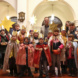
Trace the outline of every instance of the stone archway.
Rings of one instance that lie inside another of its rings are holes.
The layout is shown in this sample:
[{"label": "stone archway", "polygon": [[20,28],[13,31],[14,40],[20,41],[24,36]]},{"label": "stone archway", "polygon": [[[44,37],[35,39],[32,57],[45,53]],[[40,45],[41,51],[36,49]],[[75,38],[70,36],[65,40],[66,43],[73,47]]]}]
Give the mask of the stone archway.
[{"label": "stone archway", "polygon": [[63,27],[64,29],[65,23],[67,20],[72,21],[74,21],[75,17],[75,14],[72,8],[69,4],[64,1],[45,1],[47,2],[43,1],[38,5],[37,6],[34,10],[33,13],[37,18],[37,21],[35,25],[34,24],[33,28],[40,30],[41,25],[44,18],[45,17],[51,16],[52,12],[52,3],[54,5],[53,12],[56,17],[60,18],[63,23]]}]

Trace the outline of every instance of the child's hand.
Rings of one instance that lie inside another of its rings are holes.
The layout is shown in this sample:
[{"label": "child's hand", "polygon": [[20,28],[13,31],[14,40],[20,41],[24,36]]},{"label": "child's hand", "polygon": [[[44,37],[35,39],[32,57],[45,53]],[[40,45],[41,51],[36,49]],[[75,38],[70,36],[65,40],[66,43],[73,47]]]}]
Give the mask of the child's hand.
[{"label": "child's hand", "polygon": [[49,47],[45,47],[44,50],[47,50],[48,48]]},{"label": "child's hand", "polygon": [[60,49],[60,48],[57,49],[59,53]]},{"label": "child's hand", "polygon": [[39,48],[40,51],[42,51],[42,48]]},{"label": "child's hand", "polygon": [[7,45],[7,42],[4,43]]}]

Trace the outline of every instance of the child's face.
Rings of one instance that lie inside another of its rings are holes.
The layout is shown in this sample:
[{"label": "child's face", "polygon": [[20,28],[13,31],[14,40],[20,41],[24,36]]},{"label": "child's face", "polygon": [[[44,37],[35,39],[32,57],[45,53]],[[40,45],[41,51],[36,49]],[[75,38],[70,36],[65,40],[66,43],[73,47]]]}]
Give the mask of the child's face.
[{"label": "child's face", "polygon": [[18,30],[20,29],[20,26],[15,26],[15,29]]},{"label": "child's face", "polygon": [[42,39],[39,40],[40,44],[43,44],[44,40]]},{"label": "child's face", "polygon": [[66,35],[66,31],[61,31],[61,33],[64,37]]},{"label": "child's face", "polygon": [[56,36],[59,34],[56,30],[54,33],[55,37]]},{"label": "child's face", "polygon": [[68,41],[72,41],[73,40],[72,37],[68,37]]},{"label": "child's face", "polygon": [[48,33],[48,37],[51,37],[52,35],[52,33]]},{"label": "child's face", "polygon": [[4,29],[3,31],[2,29],[1,34],[4,35],[5,33]]},{"label": "child's face", "polygon": [[38,33],[34,33],[34,37],[38,37]]},{"label": "child's face", "polygon": [[25,42],[28,42],[28,39],[25,39]]},{"label": "child's face", "polygon": [[12,38],[13,41],[16,41],[17,38],[18,37],[13,35]]},{"label": "child's face", "polygon": [[33,35],[33,31],[32,32],[31,30],[30,35]]},{"label": "child's face", "polygon": [[73,25],[74,26],[70,26],[70,30],[74,30],[75,26]]},{"label": "child's face", "polygon": [[21,32],[21,34],[25,34],[26,32],[26,31],[22,29]]}]

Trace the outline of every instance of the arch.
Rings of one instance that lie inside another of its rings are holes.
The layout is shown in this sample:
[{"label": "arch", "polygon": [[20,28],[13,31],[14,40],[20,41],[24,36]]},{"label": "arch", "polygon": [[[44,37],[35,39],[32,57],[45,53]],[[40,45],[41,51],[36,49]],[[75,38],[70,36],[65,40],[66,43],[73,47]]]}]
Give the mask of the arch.
[{"label": "arch", "polygon": [[[72,5],[71,7],[66,1],[62,0],[61,1],[59,0],[56,2],[60,1],[60,2],[64,3],[68,6],[70,6],[69,7],[71,10],[73,14],[75,20],[76,15],[73,8],[72,9]],[[44,0],[40,2],[34,9],[32,13],[33,16],[35,9],[36,11],[37,7],[46,2],[55,2],[57,1],[46,1]]]},{"label": "arch", "polygon": [[[2,8],[0,12],[0,16],[1,14],[0,18],[1,16],[0,21],[4,19],[5,15],[6,17],[8,13],[10,17],[15,16],[17,16],[17,13],[15,9],[12,5],[5,1],[1,1],[0,4],[0,8]],[[7,7],[9,4],[9,14],[8,11],[8,7]],[[3,17],[2,15],[3,13]]]},{"label": "arch", "polygon": [[17,11],[17,0],[3,0],[8,3]]},{"label": "arch", "polygon": [[[55,16],[61,19],[62,22],[63,22],[63,28],[66,28],[64,27],[65,26],[65,23],[66,21],[74,21],[75,20],[76,15],[73,8],[67,2],[63,0],[61,1],[58,0],[58,1],[46,1],[44,0],[39,3],[34,9],[32,13],[32,15],[34,15],[38,17],[38,21],[37,21],[37,24],[33,26],[40,26],[41,25],[41,22],[45,16],[47,15],[47,12],[46,11],[48,9],[48,11],[53,12],[51,11],[51,4],[54,4],[54,7],[55,9],[54,9],[56,12],[54,12]],[[41,18],[40,18],[41,13],[43,13],[46,12],[46,14],[44,15],[44,17],[42,15]],[[51,13],[48,12],[48,16],[51,16]],[[40,13],[40,11],[42,12]],[[38,21],[40,21],[39,23]],[[41,19],[39,20],[39,19]],[[49,4],[50,4],[50,5]],[[43,8],[44,7],[44,8]],[[44,10],[44,11],[43,10]],[[42,19],[41,18],[42,18]]]},{"label": "arch", "polygon": [[6,3],[11,6],[12,6],[12,7],[16,12],[16,8],[12,5],[10,1],[6,0],[2,1],[0,1]]}]

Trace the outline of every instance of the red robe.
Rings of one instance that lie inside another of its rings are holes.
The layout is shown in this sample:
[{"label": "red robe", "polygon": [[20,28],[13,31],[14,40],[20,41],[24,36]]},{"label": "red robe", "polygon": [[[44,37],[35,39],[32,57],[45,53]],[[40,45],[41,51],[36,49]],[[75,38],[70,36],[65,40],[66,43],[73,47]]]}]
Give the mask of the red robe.
[{"label": "red robe", "polygon": [[17,54],[16,63],[18,65],[26,65],[26,49],[25,51],[26,46],[28,46],[28,65],[29,67],[33,67],[34,63],[33,65],[34,52],[34,48],[32,44],[26,45],[25,44],[21,44],[19,48],[19,50]]},{"label": "red robe", "polygon": [[[38,44],[37,43],[36,48],[40,49],[38,48],[43,48],[44,50],[45,55],[47,59],[49,66],[53,65],[52,64],[50,52],[48,45],[42,44],[44,45],[40,45]],[[35,68],[39,68],[40,61],[41,53],[42,51],[35,49],[34,58],[34,66]],[[44,48],[46,48],[47,47],[46,51]]]}]

